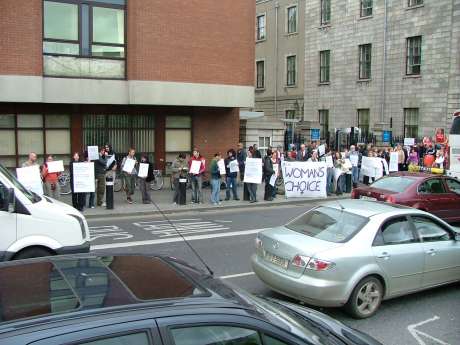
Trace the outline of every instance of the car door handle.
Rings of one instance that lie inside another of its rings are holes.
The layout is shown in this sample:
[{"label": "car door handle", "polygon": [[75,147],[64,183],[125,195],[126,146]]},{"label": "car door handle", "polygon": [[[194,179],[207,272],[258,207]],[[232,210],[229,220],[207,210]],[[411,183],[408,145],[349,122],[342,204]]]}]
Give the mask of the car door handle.
[{"label": "car door handle", "polygon": [[390,255],[386,252],[381,253],[379,256],[376,256],[381,259],[385,259],[386,260],[390,258]]},{"label": "car door handle", "polygon": [[426,254],[429,255],[433,256],[436,255],[436,251],[434,249],[430,249],[426,251]]}]

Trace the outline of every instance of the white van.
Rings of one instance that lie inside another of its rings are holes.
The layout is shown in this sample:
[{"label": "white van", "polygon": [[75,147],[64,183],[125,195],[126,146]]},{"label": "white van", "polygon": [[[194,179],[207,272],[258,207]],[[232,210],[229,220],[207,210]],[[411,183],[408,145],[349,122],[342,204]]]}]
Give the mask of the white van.
[{"label": "white van", "polygon": [[88,226],[84,216],[75,209],[63,203],[44,196],[39,196],[25,189],[12,173],[0,164],[0,261],[19,259],[42,256],[88,252],[90,248]]}]

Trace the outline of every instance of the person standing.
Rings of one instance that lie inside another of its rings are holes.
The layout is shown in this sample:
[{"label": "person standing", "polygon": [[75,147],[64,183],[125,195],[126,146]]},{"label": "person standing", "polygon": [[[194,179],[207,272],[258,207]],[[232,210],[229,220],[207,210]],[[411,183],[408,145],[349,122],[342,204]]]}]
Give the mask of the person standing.
[{"label": "person standing", "polygon": [[[205,171],[205,159],[201,155],[197,148],[195,148],[192,155],[191,159],[189,161],[189,171],[191,180],[192,194],[192,198],[191,203],[202,203],[202,177]],[[198,171],[191,171],[192,164],[199,164],[194,162],[200,162]]]},{"label": "person standing", "polygon": [[22,164],[22,168],[27,167],[33,166],[37,166],[38,165],[37,160],[37,154],[34,152],[30,152],[28,158],[29,159]]},{"label": "person standing", "polygon": [[238,162],[240,177],[240,181],[242,182],[244,181],[245,165],[247,154],[242,143],[238,143],[238,146],[236,156]]},{"label": "person standing", "polygon": [[357,187],[359,180],[359,165],[360,155],[358,151],[356,149],[355,145],[351,145],[349,153],[349,157],[352,164],[352,172],[351,170],[353,188],[357,188]]},{"label": "person standing", "polygon": [[53,161],[54,160],[52,155],[48,155],[47,159],[42,168],[42,178],[44,182],[45,192],[44,190],[45,195],[46,195],[55,199],[58,200],[60,199],[60,188],[59,181],[58,181],[60,173],[56,172],[50,173],[48,170],[48,163]]},{"label": "person standing", "polygon": [[239,200],[237,193],[237,177],[238,171],[234,168],[238,167],[238,162],[236,158],[235,149],[231,149],[227,151],[227,157],[224,162],[226,170],[226,182],[227,186],[226,191],[226,196],[225,200],[228,201],[230,198],[230,190],[232,190],[233,198],[235,200]]},{"label": "person standing", "polygon": [[[244,183],[247,185],[247,189],[248,189],[250,203],[254,203],[258,201],[257,198],[257,184],[255,183]],[[252,154],[254,151],[252,145],[249,149],[247,156],[247,158],[253,158],[252,155]]]},{"label": "person standing", "polygon": [[266,158],[265,156],[264,161],[263,172],[265,185],[264,196],[264,200],[269,201],[273,201],[273,189],[270,183],[271,178],[274,173],[272,158],[272,151],[268,148]]},{"label": "person standing", "polygon": [[306,148],[305,144],[301,144],[300,149],[297,153],[296,158],[297,161],[308,161],[309,156],[307,151]]},{"label": "person standing", "polygon": [[220,153],[216,153],[210,165],[211,183],[211,203],[215,206],[219,205],[221,204],[220,199],[220,195],[221,179],[220,170],[218,164],[218,163],[221,159],[221,155]]},{"label": "person standing", "polygon": [[410,151],[409,156],[406,163],[408,165],[413,165],[417,166],[419,162],[419,157],[417,152],[415,148],[416,147],[411,147]]},{"label": "person standing", "polygon": [[341,153],[336,151],[335,155],[334,168],[337,169],[337,174],[340,169],[340,174],[337,179],[337,183],[336,194],[339,195],[343,194],[343,193],[346,189],[346,181],[344,173],[348,172],[344,164],[344,159],[341,158]]},{"label": "person standing", "polygon": [[75,152],[73,156],[69,166],[70,180],[70,184],[72,196],[72,203],[73,207],[81,212],[84,210],[85,203],[86,199],[86,193],[75,193],[74,188],[74,178],[73,174],[74,168],[74,164],[79,163],[81,163],[80,156],[78,152]]},{"label": "person standing", "polygon": [[258,148],[257,144],[254,144],[253,147],[254,152],[253,154],[253,158],[262,158],[262,156],[260,150]]},{"label": "person standing", "polygon": [[143,154],[141,156],[140,163],[144,164],[148,164],[148,172],[146,177],[138,177],[139,188],[141,192],[142,200],[143,204],[151,204],[152,202],[151,196],[149,192],[150,187],[149,184],[153,179],[153,164],[149,162],[147,155]]},{"label": "person standing", "polygon": [[[96,200],[97,206],[102,206],[105,192],[105,185],[107,158],[108,153],[106,152],[105,147],[101,147],[99,154],[99,159],[94,162],[95,177],[96,189]],[[90,198],[91,199],[91,195]]]},{"label": "person standing", "polygon": [[173,162],[172,165],[172,173],[174,193],[173,196],[173,204],[179,204],[179,179],[182,178],[186,179],[186,174],[188,169],[187,166],[186,157],[184,153],[180,153]]},{"label": "person standing", "polygon": [[[123,176],[125,183],[125,189],[128,203],[131,204],[133,203],[132,196],[134,195],[135,189],[135,183],[137,172],[137,171],[136,167],[137,163],[135,155],[135,150],[134,148],[130,148],[128,152],[128,154],[123,160],[121,165]],[[129,171],[125,171],[125,165],[128,161],[128,159],[134,160],[135,162],[134,167]]]}]

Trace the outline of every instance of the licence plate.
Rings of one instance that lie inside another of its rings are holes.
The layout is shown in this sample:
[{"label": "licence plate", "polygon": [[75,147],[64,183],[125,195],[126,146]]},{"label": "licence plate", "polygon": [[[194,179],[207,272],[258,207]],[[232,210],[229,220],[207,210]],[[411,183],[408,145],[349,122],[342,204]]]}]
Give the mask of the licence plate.
[{"label": "licence plate", "polygon": [[272,263],[285,269],[287,269],[288,265],[288,260],[285,259],[271,253],[267,252],[265,252],[265,260],[266,260]]},{"label": "licence plate", "polygon": [[377,199],[372,197],[364,196],[360,196],[360,199],[365,200],[373,201],[377,201]]}]

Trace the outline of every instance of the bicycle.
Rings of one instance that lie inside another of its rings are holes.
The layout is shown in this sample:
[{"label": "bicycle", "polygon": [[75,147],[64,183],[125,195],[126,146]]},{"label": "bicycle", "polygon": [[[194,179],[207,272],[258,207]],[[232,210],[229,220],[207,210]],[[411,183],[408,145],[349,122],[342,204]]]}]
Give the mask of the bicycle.
[{"label": "bicycle", "polygon": [[58,182],[60,187],[60,194],[63,195],[68,195],[71,193],[70,174],[70,173],[66,171],[62,173],[61,173],[58,178]]}]

